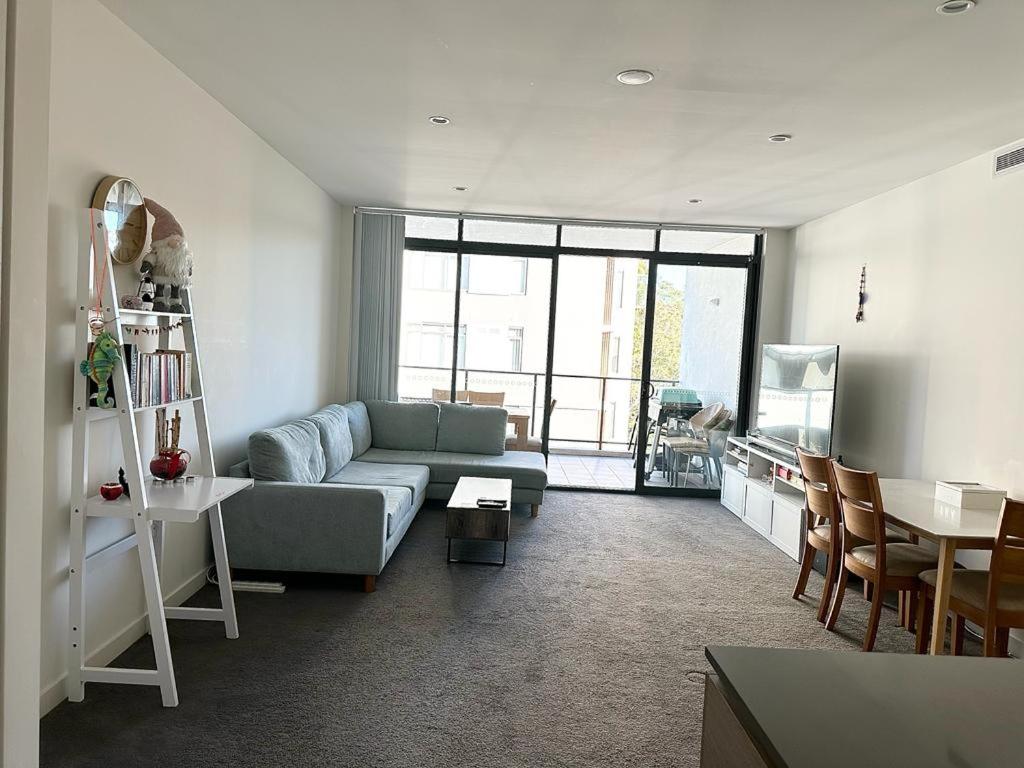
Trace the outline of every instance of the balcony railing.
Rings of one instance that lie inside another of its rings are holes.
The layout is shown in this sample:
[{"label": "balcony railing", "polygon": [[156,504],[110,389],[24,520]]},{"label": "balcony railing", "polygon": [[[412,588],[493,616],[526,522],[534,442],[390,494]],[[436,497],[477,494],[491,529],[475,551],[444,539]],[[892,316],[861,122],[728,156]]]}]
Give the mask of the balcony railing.
[{"label": "balcony railing", "polygon": [[[549,444],[555,449],[560,447],[629,453],[635,441],[635,425],[639,407],[641,379],[629,377],[571,374],[552,374],[552,397],[557,403],[550,426]],[[531,437],[539,437],[546,380],[546,373],[487,369],[457,368],[456,389],[505,393],[505,409],[530,415],[529,428]],[[427,401],[433,399],[433,389],[451,391],[451,369],[427,366],[404,365],[399,367],[399,397],[404,400]],[[656,386],[679,386],[678,380],[655,379],[650,382]],[[721,400],[720,393],[697,393]]]}]

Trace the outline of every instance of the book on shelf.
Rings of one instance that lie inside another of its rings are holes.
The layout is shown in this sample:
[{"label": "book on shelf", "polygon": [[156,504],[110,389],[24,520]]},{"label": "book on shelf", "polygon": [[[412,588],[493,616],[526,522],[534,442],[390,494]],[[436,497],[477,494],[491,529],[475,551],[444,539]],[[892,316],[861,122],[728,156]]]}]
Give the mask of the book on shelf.
[{"label": "book on shelf", "polygon": [[152,353],[140,352],[135,344],[126,344],[124,350],[129,379],[129,387],[135,408],[143,408],[172,403],[192,397],[192,354],[179,350],[158,350]]}]

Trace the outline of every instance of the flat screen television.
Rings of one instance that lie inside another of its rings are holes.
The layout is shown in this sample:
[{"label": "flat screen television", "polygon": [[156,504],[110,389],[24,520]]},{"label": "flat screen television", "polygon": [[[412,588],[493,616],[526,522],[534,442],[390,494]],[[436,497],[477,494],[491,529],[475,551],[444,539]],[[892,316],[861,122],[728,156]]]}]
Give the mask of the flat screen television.
[{"label": "flat screen television", "polygon": [[798,446],[809,452],[825,455],[831,454],[839,347],[835,345],[807,345],[765,344],[762,351],[761,374],[755,427],[750,434],[792,452]]}]

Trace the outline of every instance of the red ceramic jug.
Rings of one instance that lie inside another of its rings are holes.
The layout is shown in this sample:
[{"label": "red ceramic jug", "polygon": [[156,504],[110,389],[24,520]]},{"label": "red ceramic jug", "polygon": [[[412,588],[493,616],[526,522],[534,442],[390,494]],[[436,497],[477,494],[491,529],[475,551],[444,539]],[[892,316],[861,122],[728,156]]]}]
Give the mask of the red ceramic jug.
[{"label": "red ceramic jug", "polygon": [[172,480],[181,476],[186,472],[191,456],[188,451],[181,449],[164,449],[151,459],[150,466],[151,473],[154,477],[164,480]]}]

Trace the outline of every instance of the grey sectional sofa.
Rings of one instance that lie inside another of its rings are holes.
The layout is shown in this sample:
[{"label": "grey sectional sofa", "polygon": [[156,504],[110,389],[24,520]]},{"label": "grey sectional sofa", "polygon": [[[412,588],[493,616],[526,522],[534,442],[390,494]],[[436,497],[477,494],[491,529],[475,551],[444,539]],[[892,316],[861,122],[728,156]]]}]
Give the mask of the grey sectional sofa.
[{"label": "grey sectional sofa", "polygon": [[513,482],[512,502],[532,504],[532,516],[537,516],[547,484],[546,464],[542,453],[505,451],[507,412],[500,408],[451,404],[354,401],[344,405],[331,405],[308,417],[249,436],[249,459],[230,467],[229,474],[255,478],[254,487],[230,498],[221,507],[232,566],[245,569],[363,574],[365,591],[374,591],[376,578],[390,558],[426,498],[447,499],[461,476],[509,478]]}]

